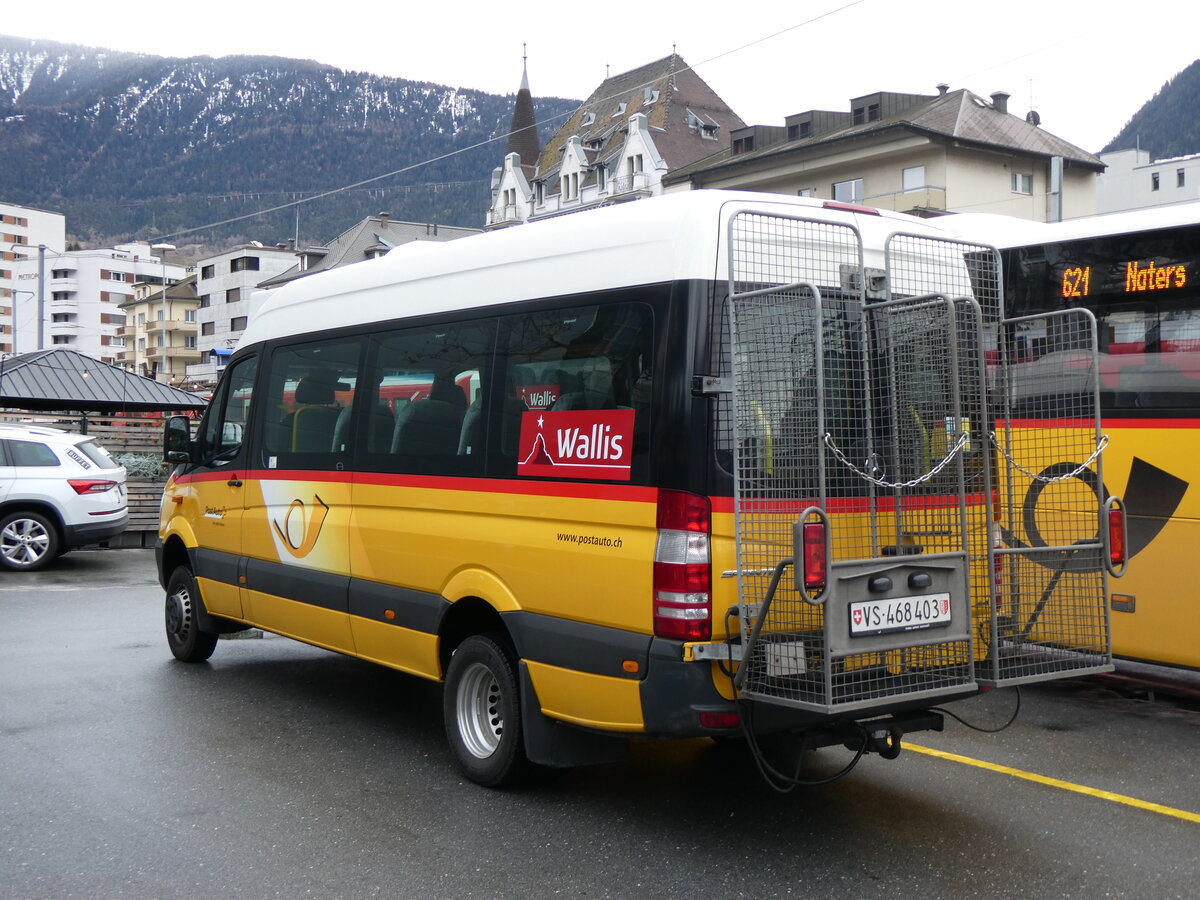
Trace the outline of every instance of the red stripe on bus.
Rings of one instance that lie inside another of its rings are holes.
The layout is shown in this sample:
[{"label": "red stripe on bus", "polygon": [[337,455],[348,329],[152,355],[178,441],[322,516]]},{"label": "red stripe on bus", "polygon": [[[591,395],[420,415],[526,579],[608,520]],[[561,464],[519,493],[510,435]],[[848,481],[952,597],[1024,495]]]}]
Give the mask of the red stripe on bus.
[{"label": "red stripe on bus", "polygon": [[511,479],[500,479],[384,473],[270,469],[253,469],[236,471],[193,473],[177,477],[174,483],[179,484],[234,480],[295,481],[430,489],[482,493],[648,502],[657,502],[657,489],[652,487],[586,483],[540,482]]}]

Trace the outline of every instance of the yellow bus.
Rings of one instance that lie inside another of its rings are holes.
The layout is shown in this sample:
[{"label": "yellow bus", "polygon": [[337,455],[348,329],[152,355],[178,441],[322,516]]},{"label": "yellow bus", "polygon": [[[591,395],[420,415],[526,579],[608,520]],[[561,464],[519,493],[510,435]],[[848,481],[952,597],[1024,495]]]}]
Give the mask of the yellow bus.
[{"label": "yellow bus", "polygon": [[[1110,597],[1114,654],[1131,659],[1200,670],[1200,603],[1184,562],[1200,541],[1200,497],[1188,488],[1198,467],[1196,452],[1200,426],[1200,202],[1044,224],[986,216],[964,216],[959,224],[967,232],[987,234],[1002,249],[1006,308],[1013,316],[1084,307],[1094,313],[1099,323],[1100,401],[1109,442],[1104,488],[1123,495],[1129,506],[1129,555],[1138,559]],[[1019,351],[1048,378],[1069,378],[1069,360],[1044,357],[1038,332],[1029,331]]]},{"label": "yellow bus", "polygon": [[[183,662],[208,659],[220,634],[255,627],[443,683],[449,747],[466,776],[483,785],[507,784],[528,764],[565,767],[620,759],[632,738],[732,738],[801,732],[807,748],[838,744],[894,757],[905,733],[943,725],[933,706],[974,695],[981,687],[1103,671],[1111,665],[1104,600],[1106,572],[1060,561],[1118,557],[1097,499],[1070,495],[1038,521],[1045,540],[1030,556],[998,542],[1007,496],[1029,466],[1066,443],[1099,472],[1095,408],[1071,397],[1071,429],[1013,431],[990,392],[1001,368],[986,355],[999,327],[999,257],[993,248],[951,239],[934,225],[869,209],[807,199],[702,191],[625,204],[450,242],[406,244],[382,258],[295,281],[268,296],[231,359],[194,438],[182,417],[166,422],[164,455],[177,465],[164,491],[158,549],[169,649]],[[1088,317],[1070,313],[1057,331],[1082,348],[1090,334]]]}]

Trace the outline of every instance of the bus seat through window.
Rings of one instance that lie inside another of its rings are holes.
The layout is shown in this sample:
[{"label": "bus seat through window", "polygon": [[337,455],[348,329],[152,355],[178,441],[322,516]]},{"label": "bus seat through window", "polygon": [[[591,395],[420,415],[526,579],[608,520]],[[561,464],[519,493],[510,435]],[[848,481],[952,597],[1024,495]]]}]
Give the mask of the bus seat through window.
[{"label": "bus seat through window", "polygon": [[467,407],[467,401],[462,389],[452,381],[438,377],[432,386],[428,397],[411,403],[397,415],[392,440],[392,454],[456,455],[459,446],[462,426]]}]

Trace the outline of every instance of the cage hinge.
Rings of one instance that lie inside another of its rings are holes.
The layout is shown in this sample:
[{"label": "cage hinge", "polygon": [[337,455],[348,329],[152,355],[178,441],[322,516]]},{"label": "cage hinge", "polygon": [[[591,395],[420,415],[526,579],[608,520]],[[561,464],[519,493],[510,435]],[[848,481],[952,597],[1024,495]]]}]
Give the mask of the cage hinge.
[{"label": "cage hinge", "polygon": [[697,375],[692,378],[692,394],[697,395],[711,395],[733,393],[733,382],[732,378],[707,375]]}]

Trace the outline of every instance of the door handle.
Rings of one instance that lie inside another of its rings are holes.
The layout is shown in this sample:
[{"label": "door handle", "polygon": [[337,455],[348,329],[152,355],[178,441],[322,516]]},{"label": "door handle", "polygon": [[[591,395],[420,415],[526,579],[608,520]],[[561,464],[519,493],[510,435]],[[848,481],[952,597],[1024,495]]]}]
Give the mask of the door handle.
[{"label": "door handle", "polygon": [[235,478],[227,481],[227,485],[231,487],[242,487],[242,480]]}]

